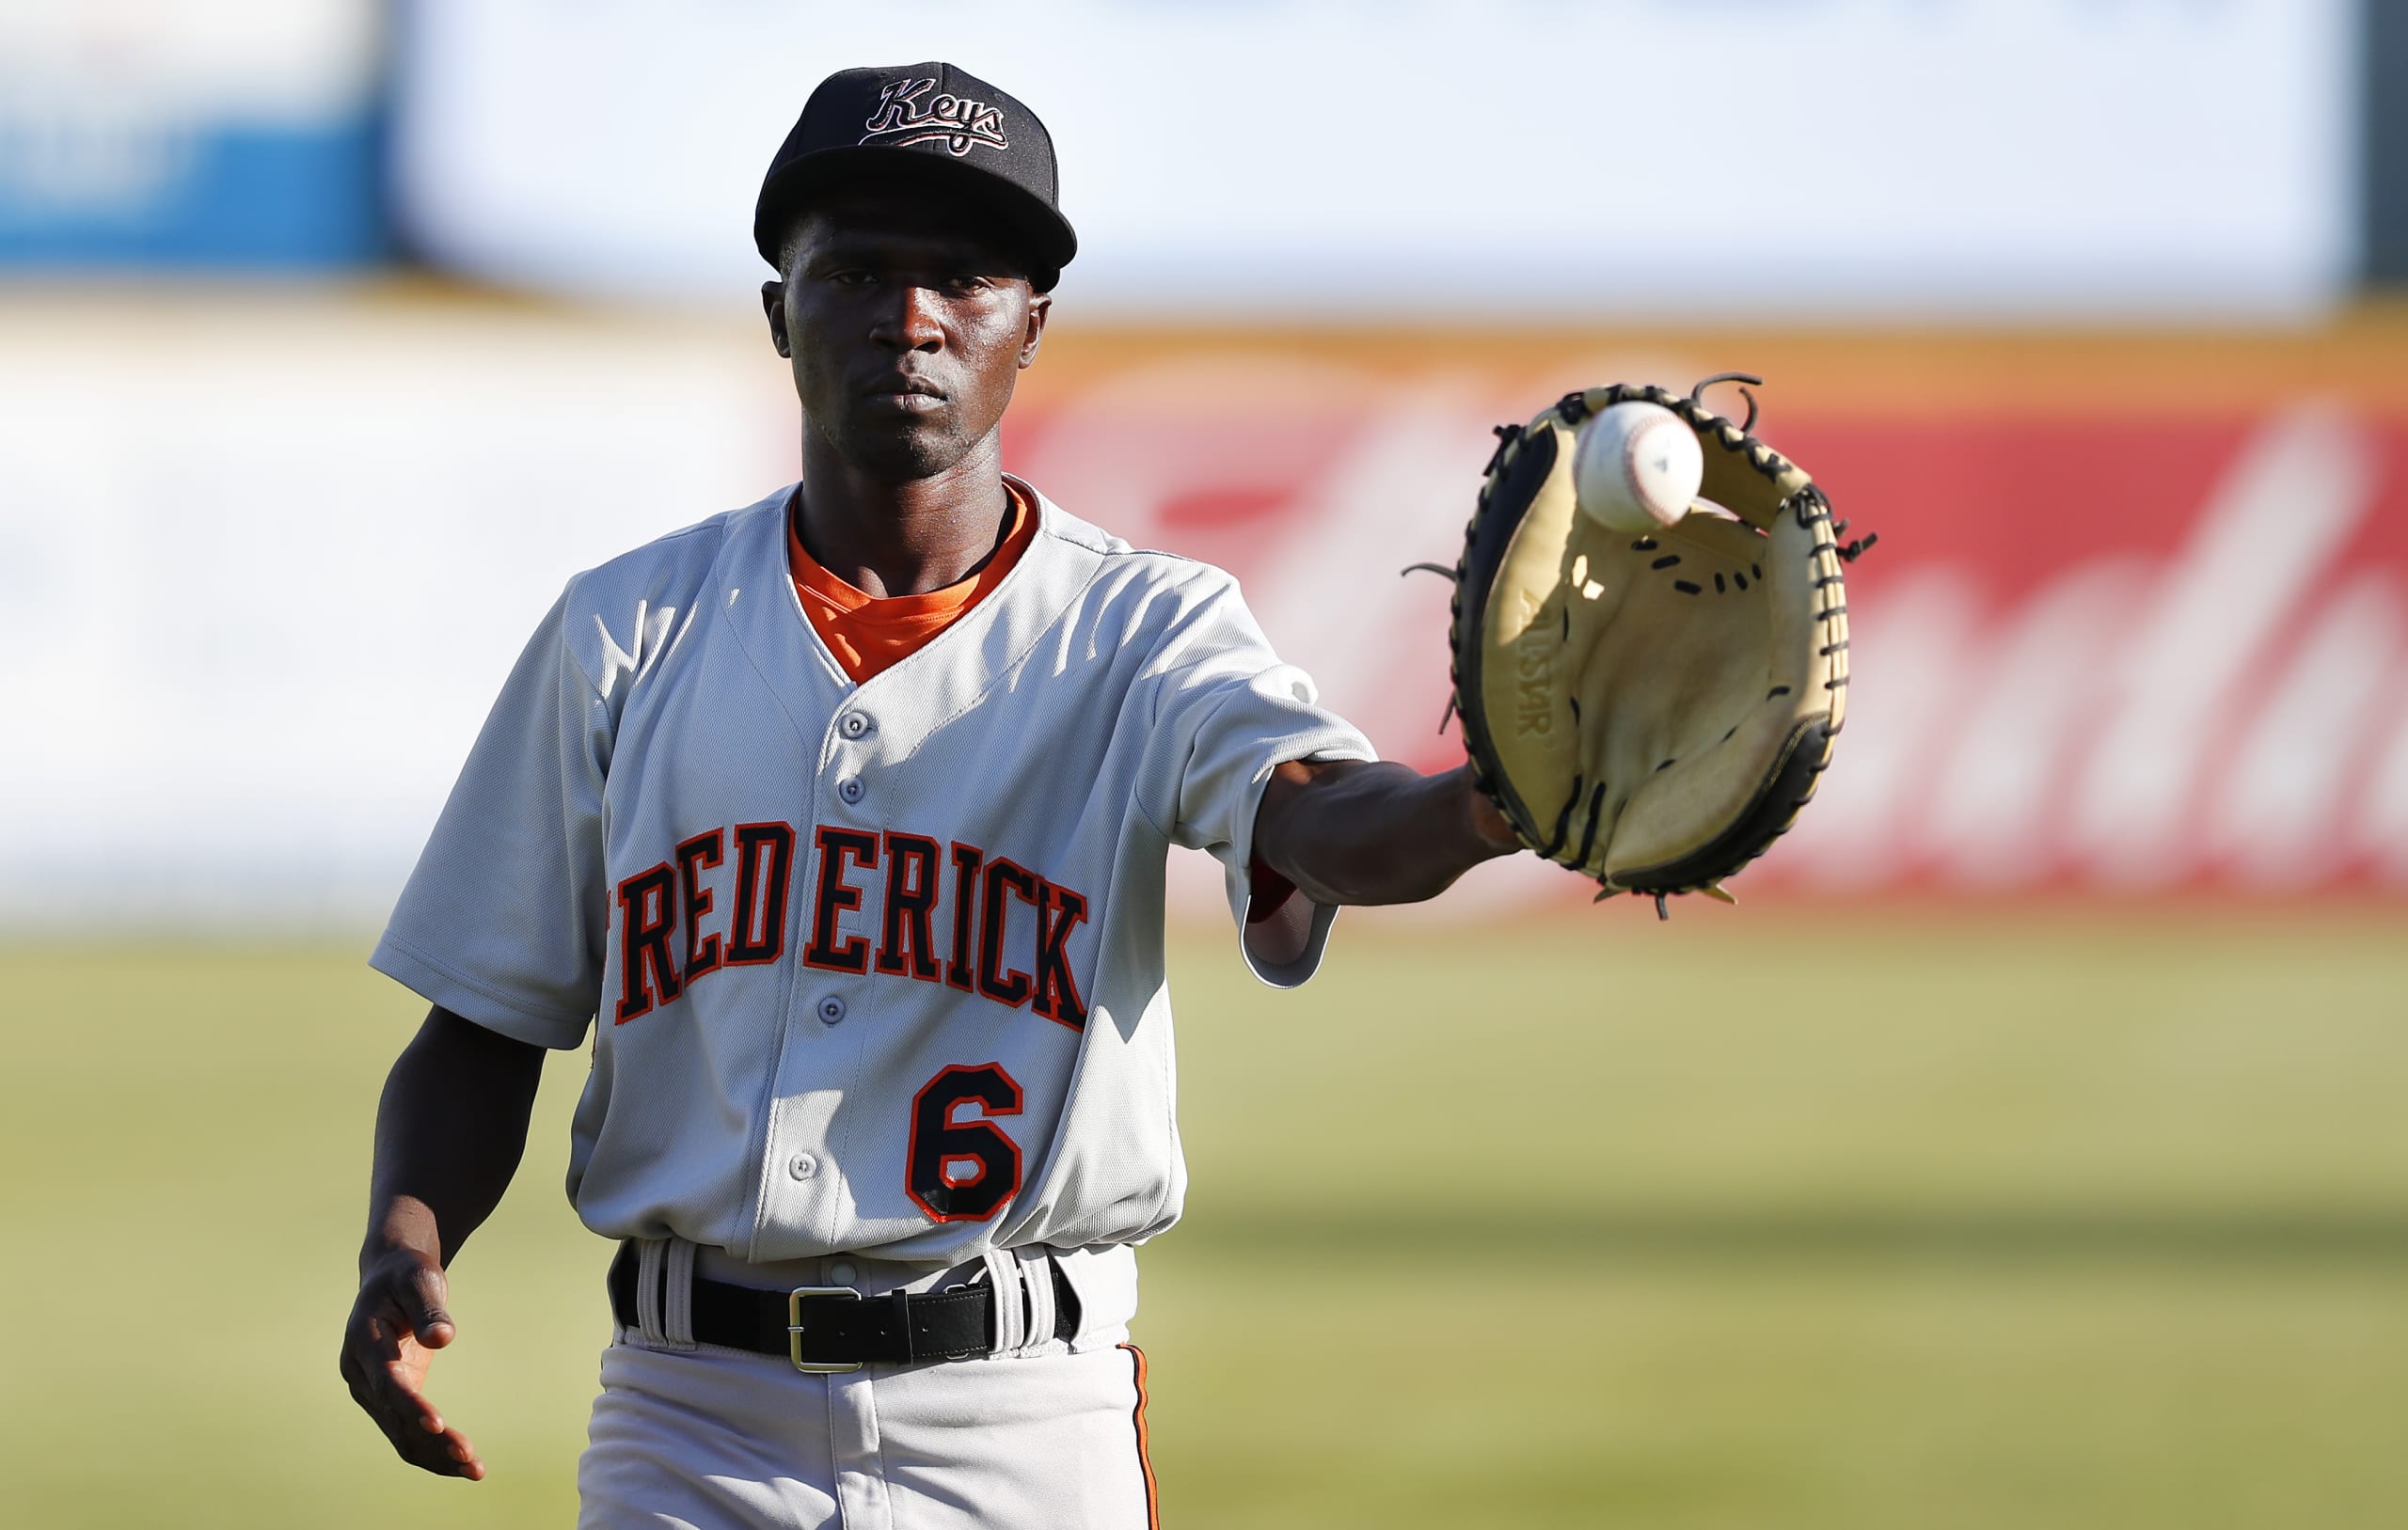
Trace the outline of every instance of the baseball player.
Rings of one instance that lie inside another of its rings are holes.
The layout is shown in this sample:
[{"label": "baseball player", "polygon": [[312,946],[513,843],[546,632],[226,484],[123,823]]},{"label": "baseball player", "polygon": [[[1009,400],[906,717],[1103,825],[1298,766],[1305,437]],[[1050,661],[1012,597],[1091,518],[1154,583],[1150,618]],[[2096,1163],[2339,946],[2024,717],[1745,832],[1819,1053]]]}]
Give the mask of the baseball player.
[{"label": "baseball player", "polygon": [[997,433],[1020,371],[1036,361],[1059,270],[1074,254],[1047,130],[1021,102],[947,64],[844,71],[819,85],[768,169],[755,215],[768,330],[801,404],[802,480],[572,577],[512,670],[372,960],[434,1006],[391,1072],[378,1112],[371,1215],[341,1364],[353,1394],[407,1461],[436,1474],[481,1478],[483,1463],[429,1398],[429,1357],[454,1340],[444,1270],[499,1200],[520,1157],[544,1051],[592,1046],[592,1072],[575,1118],[568,1191],[584,1223],[619,1245],[607,1283],[615,1323],[578,1477],[585,1526],[1136,1527],[1151,1521],[1133,1248],[1177,1222],[1183,1191],[1164,947],[1164,858],[1175,844],[1219,858],[1246,961],[1269,984],[1299,985],[1316,969],[1338,905],[1422,900],[1519,842],[1463,769],[1431,778],[1384,762],[1270,646],[1221,570],[1126,544],[1002,471]]}]

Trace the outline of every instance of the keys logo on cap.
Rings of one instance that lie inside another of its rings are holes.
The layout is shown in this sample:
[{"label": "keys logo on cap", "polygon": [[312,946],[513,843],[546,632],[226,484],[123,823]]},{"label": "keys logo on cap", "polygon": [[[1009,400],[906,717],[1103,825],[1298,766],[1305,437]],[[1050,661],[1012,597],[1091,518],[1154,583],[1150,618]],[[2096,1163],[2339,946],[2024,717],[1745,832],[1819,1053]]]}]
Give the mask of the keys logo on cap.
[{"label": "keys logo on cap", "polygon": [[927,99],[939,83],[933,78],[905,78],[882,87],[878,107],[863,123],[867,131],[857,144],[897,147],[940,141],[956,157],[965,156],[976,144],[1006,150],[1010,147],[1003,132],[1004,114],[999,105],[945,93]]}]

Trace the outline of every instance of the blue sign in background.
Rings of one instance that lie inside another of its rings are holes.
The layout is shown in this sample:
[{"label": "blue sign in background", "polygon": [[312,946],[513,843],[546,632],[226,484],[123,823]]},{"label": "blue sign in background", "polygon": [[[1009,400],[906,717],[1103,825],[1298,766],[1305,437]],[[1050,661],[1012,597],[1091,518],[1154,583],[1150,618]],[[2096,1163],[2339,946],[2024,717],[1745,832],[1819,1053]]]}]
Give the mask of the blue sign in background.
[{"label": "blue sign in background", "polygon": [[390,251],[385,213],[383,114],[372,108],[347,120],[309,124],[176,124],[128,142],[79,143],[69,126],[0,128],[0,264],[51,268],[166,265],[284,268],[344,266],[381,260]]}]

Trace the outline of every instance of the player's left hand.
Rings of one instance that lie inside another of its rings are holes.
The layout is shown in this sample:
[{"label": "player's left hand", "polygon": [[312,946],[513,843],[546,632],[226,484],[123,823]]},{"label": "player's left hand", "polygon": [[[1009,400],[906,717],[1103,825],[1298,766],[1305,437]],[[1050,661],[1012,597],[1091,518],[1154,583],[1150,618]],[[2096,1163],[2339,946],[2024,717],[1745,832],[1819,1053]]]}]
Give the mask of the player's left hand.
[{"label": "player's left hand", "polygon": [[438,1264],[404,1250],[368,1269],[346,1325],[340,1368],[356,1401],[371,1415],[404,1461],[435,1474],[482,1480],[486,1471],[468,1438],[448,1425],[426,1394],[425,1381],[434,1350],[447,1347],[457,1333],[446,1308],[446,1281]]}]

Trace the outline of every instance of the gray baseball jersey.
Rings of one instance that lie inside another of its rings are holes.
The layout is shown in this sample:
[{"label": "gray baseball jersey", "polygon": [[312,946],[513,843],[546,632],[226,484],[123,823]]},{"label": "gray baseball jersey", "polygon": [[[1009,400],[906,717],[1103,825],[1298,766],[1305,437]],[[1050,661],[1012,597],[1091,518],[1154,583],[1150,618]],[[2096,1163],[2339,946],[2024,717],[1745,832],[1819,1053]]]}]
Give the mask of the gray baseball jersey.
[{"label": "gray baseball jersey", "polygon": [[[1228,576],[1206,564],[1130,546],[1041,499],[1037,538],[1000,585],[924,649],[856,686],[802,615],[785,561],[788,490],[661,539],[571,580],[512,672],[371,961],[432,1002],[508,1036],[559,1049],[594,1038],[594,1069],[576,1116],[568,1189],[584,1222],[609,1238],[681,1238],[756,1262],[854,1252],[945,1266],[1022,1244],[1068,1248],[1141,1241],[1176,1221],[1183,1190],[1164,945],[1165,857],[1171,844],[1210,849],[1226,864],[1230,908],[1245,932],[1253,820],[1269,772],[1285,760],[1373,757],[1361,733],[1320,706],[1307,675],[1276,660]],[[1285,986],[1317,966],[1334,909],[1316,907],[1283,953],[1246,948],[1258,974]]]}]

